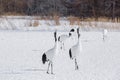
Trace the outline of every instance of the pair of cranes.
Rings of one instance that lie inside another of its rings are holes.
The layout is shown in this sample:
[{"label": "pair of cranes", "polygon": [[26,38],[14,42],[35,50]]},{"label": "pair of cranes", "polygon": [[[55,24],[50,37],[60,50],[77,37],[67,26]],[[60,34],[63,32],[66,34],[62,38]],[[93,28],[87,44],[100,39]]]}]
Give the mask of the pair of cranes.
[{"label": "pair of cranes", "polygon": [[[53,74],[53,60],[54,56],[57,52],[57,41],[61,42],[62,44],[61,50],[64,45],[64,41],[70,37],[71,37],[73,32],[75,32],[75,29],[71,29],[69,33],[69,36],[65,35],[62,35],[58,37],[58,40],[57,37],[57,32],[55,31],[54,33],[55,43],[54,47],[50,49],[42,55],[42,61],[44,65],[46,62],[49,62],[48,65],[47,73],[49,74],[49,68],[51,65],[51,74]],[[78,39],[76,44],[72,46],[69,50],[69,55],[71,60],[72,59],[73,60],[74,58],[75,64],[75,70],[78,70],[79,68],[77,61],[78,54],[82,51],[82,47],[80,39],[80,35],[81,36],[79,32],[79,28],[77,28],[77,37]],[[103,32],[103,42],[107,36],[108,31],[106,30],[108,29],[104,29]]]},{"label": "pair of cranes", "polygon": [[[51,74],[53,74],[53,60],[54,56],[57,52],[57,40],[62,43],[63,46],[62,45],[61,50],[62,48],[64,45],[63,41],[64,41],[70,37],[71,37],[73,32],[75,32],[74,28],[73,30],[72,28],[69,33],[69,36],[65,35],[62,35],[58,37],[58,40],[57,37],[57,32],[55,31],[54,33],[55,43],[54,47],[50,49],[42,55],[42,61],[44,65],[46,62],[49,62],[48,65],[47,73],[49,74],[49,68],[51,65]],[[76,59],[77,56],[80,52],[80,44],[79,40],[80,36],[79,29],[78,27],[77,30],[78,40],[76,44],[69,49],[69,53],[70,59],[74,59],[75,61],[75,70],[78,70],[77,57]]]}]

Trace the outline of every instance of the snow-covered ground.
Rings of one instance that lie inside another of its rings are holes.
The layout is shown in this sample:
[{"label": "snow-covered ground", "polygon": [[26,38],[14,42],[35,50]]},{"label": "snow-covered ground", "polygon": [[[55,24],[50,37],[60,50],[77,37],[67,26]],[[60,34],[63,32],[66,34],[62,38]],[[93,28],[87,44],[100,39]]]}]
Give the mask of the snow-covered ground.
[{"label": "snow-covered ground", "polygon": [[[76,41],[77,40],[74,40],[68,39],[65,44],[65,51],[61,51],[59,48],[59,52],[55,55],[54,64],[54,75],[48,74],[46,74],[47,64],[43,65],[41,59],[42,54],[46,51],[54,46],[54,41],[53,32],[44,31],[0,31],[0,80],[120,80],[120,33],[118,32],[108,32],[108,36],[105,42],[102,39],[102,32],[81,32],[81,38],[83,51],[79,54],[79,58],[78,62],[79,66],[79,70],[77,72],[74,68],[74,61],[70,60],[68,50]],[[66,32],[59,32],[58,35],[63,34],[69,34]],[[60,44],[58,42],[58,49]]]}]

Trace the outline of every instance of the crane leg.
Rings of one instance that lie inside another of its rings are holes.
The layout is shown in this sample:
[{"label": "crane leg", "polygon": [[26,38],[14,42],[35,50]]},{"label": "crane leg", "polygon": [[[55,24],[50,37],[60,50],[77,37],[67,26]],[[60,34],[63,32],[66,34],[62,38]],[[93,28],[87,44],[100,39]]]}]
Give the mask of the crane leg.
[{"label": "crane leg", "polygon": [[79,69],[76,58],[75,60],[75,70],[78,70]]},{"label": "crane leg", "polygon": [[47,72],[49,75],[49,71],[50,63],[49,61]]},{"label": "crane leg", "polygon": [[53,74],[53,64],[51,62],[51,74]]}]

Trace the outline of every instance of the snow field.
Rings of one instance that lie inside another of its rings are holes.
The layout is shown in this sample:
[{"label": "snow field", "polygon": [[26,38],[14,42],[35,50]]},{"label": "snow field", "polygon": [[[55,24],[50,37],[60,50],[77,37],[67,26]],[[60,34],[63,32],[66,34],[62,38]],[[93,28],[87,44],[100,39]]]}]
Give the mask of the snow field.
[{"label": "snow field", "polygon": [[[102,41],[102,32],[81,32],[81,38],[83,50],[82,51],[79,55],[78,66],[79,64],[79,70],[75,72],[74,61],[70,60],[68,51],[71,46],[76,43],[76,39],[74,40],[68,39],[65,43],[65,51],[61,51],[59,47],[60,44],[58,43],[59,52],[55,55],[54,64],[54,75],[48,74],[46,74],[47,67],[48,65],[47,64],[43,65],[41,59],[42,54],[46,51],[54,46],[54,41],[53,32],[44,32],[36,31],[38,32],[30,31],[23,32],[21,31],[1,31],[0,34],[0,79],[3,80],[119,80],[120,78],[120,36],[119,32],[109,32],[106,41]],[[68,34],[65,32],[63,33],[59,32],[58,35],[63,34]]]}]

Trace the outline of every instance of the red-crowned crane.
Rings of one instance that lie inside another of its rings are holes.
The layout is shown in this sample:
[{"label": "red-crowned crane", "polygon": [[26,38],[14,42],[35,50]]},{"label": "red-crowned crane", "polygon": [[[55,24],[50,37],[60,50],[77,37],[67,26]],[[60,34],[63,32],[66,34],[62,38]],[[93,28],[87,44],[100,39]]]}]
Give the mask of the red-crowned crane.
[{"label": "red-crowned crane", "polygon": [[56,37],[57,33],[56,30],[54,33],[55,43],[54,47],[50,49],[42,55],[42,61],[44,65],[46,62],[49,62],[48,65],[47,73],[49,74],[49,68],[51,65],[51,74],[53,74],[53,59],[57,51],[57,35]]},{"label": "red-crowned crane", "polygon": [[81,43],[79,39],[80,38],[79,27],[77,30],[78,38],[78,40],[76,44],[69,49],[69,53],[70,59],[75,60],[75,70],[78,70],[79,69],[77,61],[78,54],[81,52],[82,48]]}]

